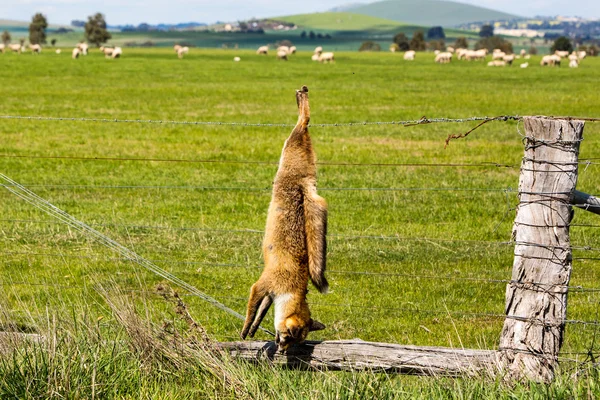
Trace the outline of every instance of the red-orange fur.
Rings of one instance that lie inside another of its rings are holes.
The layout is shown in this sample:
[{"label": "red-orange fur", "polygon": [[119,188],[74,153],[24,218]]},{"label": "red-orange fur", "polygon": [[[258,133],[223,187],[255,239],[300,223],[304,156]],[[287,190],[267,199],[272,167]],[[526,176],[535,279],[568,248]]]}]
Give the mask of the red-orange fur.
[{"label": "red-orange fur", "polygon": [[308,124],[310,120],[310,111],[308,99],[308,90],[305,85],[296,95],[299,111],[299,116],[297,124],[285,143],[274,183],[271,202],[269,208],[263,247],[265,266],[261,276],[251,289],[246,318],[241,337],[253,336],[272,302],[276,303],[275,312],[277,339],[280,350],[285,350],[290,344],[303,341],[310,330],[324,329],[323,325],[311,319],[306,297],[309,277],[320,292],[327,292],[328,284],[324,275],[326,263],[327,204],[316,192],[316,158],[308,131]]}]

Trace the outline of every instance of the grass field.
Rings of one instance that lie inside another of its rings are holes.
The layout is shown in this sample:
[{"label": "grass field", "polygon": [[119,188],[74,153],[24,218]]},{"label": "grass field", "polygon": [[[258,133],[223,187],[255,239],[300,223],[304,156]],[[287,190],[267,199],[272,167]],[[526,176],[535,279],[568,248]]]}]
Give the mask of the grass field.
[{"label": "grass field", "polygon": [[[448,134],[468,131],[475,123],[415,126],[363,125],[312,128],[311,133],[319,161],[319,192],[329,203],[328,272],[331,294],[308,293],[312,314],[329,328],[310,337],[314,339],[360,339],[393,343],[495,349],[503,322],[505,284],[496,280],[510,279],[514,249],[509,244],[523,147],[518,123],[493,122],[443,149]],[[297,114],[293,91],[305,83],[309,87],[313,124],[409,120],[422,118],[512,115],[562,115],[598,117],[597,77],[600,59],[585,59],[579,68],[541,68],[534,56],[530,68],[487,68],[481,63],[433,64],[432,55],[419,55],[414,63],[405,63],[399,54],[336,53],[336,64],[324,65],[311,62],[308,52],[301,52],[284,63],[246,51],[195,49],[181,61],[168,49],[126,49],[121,60],[106,60],[96,51],[76,61],[67,54],[1,54],[2,115],[294,124]],[[291,127],[216,126],[0,119],[0,171],[33,190],[42,197],[239,312],[243,312],[249,287],[260,275],[262,231],[280,151]],[[76,339],[89,330],[99,335],[71,342],[74,360],[96,350],[105,368],[98,374],[105,396],[164,393],[164,398],[186,398],[186,389],[215,397],[228,394],[227,389],[200,385],[204,375],[196,370],[192,380],[163,364],[150,371],[172,371],[163,377],[139,368],[124,349],[113,354],[98,343],[124,334],[106,298],[128,299],[148,319],[159,324],[176,319],[170,307],[153,289],[162,280],[62,225],[3,189],[0,193],[0,227],[3,325],[17,324],[21,330],[36,332],[53,326],[62,334]],[[311,390],[328,391],[341,397],[364,396],[459,397],[496,397],[511,396],[498,383],[364,375],[312,375],[244,369],[254,388],[278,398],[286,387],[299,397],[311,398]],[[600,288],[598,218],[577,209],[571,234],[573,246],[587,246],[592,250],[575,250],[572,285]],[[191,314],[217,341],[236,340],[241,322],[197,298],[183,296]],[[599,194],[600,124],[587,123],[580,158],[591,162],[581,168],[578,190]],[[0,366],[8,378],[0,379],[0,393],[34,395],[31,388],[61,388],[37,380],[19,391],[14,382],[29,382],[21,369],[62,368],[43,358],[30,368],[4,360]],[[568,324],[563,357],[584,360],[589,349],[597,355],[596,325]],[[574,292],[569,297],[569,320],[596,320],[600,293]],[[588,388],[584,383],[567,379],[550,388],[537,388],[535,393],[568,397]],[[81,379],[86,398],[94,386],[90,370],[82,370],[71,379]],[[113,288],[104,296],[97,286]],[[272,314],[262,324],[272,327]]]}]

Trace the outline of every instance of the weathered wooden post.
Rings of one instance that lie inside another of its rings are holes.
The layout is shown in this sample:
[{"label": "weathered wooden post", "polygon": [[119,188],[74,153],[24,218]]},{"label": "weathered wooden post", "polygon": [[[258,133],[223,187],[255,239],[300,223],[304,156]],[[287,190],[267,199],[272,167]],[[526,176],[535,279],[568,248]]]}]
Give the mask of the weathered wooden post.
[{"label": "weathered wooden post", "polygon": [[538,117],[524,117],[525,136],[525,154],[522,162],[519,186],[519,203],[513,229],[515,247],[512,277],[506,291],[506,317],[500,340],[499,357],[501,367],[510,379],[525,378],[543,382],[552,381],[564,333],[567,307],[567,292],[572,266],[572,257],[569,234],[569,228],[572,217],[572,204],[578,175],[578,155],[584,127],[584,121]]}]

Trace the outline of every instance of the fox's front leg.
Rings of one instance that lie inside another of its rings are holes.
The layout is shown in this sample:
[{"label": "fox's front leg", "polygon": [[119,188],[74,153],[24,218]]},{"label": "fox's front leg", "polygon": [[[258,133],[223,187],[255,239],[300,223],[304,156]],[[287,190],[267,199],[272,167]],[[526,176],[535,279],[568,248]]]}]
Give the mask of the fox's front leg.
[{"label": "fox's front leg", "polygon": [[253,337],[261,322],[271,305],[272,300],[269,294],[260,282],[257,282],[252,286],[247,308],[247,312],[245,321],[241,336],[243,340],[248,336]]},{"label": "fox's front leg", "polygon": [[308,96],[308,90],[307,86],[302,86],[302,88],[296,91],[296,96],[299,114],[298,122],[296,128],[306,129],[309,123],[310,119],[310,110]]}]

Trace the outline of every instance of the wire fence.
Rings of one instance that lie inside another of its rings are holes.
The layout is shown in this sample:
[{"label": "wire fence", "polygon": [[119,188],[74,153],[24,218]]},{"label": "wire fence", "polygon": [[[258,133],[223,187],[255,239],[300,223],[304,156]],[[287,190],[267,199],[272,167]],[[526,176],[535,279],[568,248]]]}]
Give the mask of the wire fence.
[{"label": "wire fence", "polygon": [[[171,230],[176,231],[211,232],[223,234],[263,235],[265,231],[254,229],[229,229],[186,226],[168,226],[107,223],[86,225],[78,221],[74,223],[64,212],[33,193],[30,189],[91,190],[97,191],[126,189],[139,190],[191,190],[257,192],[269,192],[271,187],[255,187],[176,185],[159,185],[59,184],[39,183],[19,184],[2,175],[6,181],[2,186],[47,213],[58,217],[58,221],[47,221],[30,219],[2,218],[0,222],[20,224],[66,224],[78,229],[86,235],[91,232],[102,243],[123,257],[111,257],[99,254],[90,255],[70,254],[62,252],[6,251],[0,252],[3,257],[47,257],[124,262],[136,262],[149,270],[189,291],[191,295],[203,299],[240,319],[244,317],[225,304],[246,302],[247,297],[225,296],[210,296],[155,264],[200,266],[215,268],[242,268],[260,270],[258,263],[186,261],[163,259],[145,259],[92,228],[141,229],[155,231]],[[542,319],[528,318],[496,312],[434,309],[414,304],[402,307],[371,306],[355,302],[333,303],[315,301],[310,305],[319,308],[344,308],[368,317],[375,311],[389,311],[394,313],[435,315],[475,319],[489,318],[501,320],[515,319],[545,326],[564,324],[596,327],[600,326],[600,320],[568,319],[549,322]],[[467,282],[476,285],[484,284],[505,285],[526,285],[533,290],[568,289],[570,293],[592,294],[600,293],[600,287],[591,287],[579,285],[550,285],[539,282],[523,282],[518,280],[485,276],[474,276],[462,273],[458,276],[453,275],[330,269],[329,274],[343,276],[356,276],[382,280],[397,279]],[[104,162],[149,162],[207,164],[278,165],[275,161],[246,160],[219,160],[174,158],[118,157],[67,155],[0,154],[0,158],[11,159],[45,159]],[[204,126],[292,127],[292,124],[197,121],[111,119],[101,118],[71,118],[3,115],[0,119],[55,122],[62,121],[93,123],[123,123]],[[447,140],[465,137],[478,127],[491,121],[522,121],[521,116],[500,116],[496,117],[473,117],[457,119],[440,118],[394,121],[311,124],[311,127],[346,127],[370,125],[397,125],[406,127],[436,123],[456,123],[481,122],[475,128],[463,134],[449,136]],[[381,234],[360,235],[331,233],[327,236],[332,239],[349,240],[358,239],[439,242],[489,246],[541,246],[535,243],[511,240],[503,241],[469,240],[454,238],[401,237],[397,235]],[[391,163],[319,162],[320,167],[341,167],[480,168],[505,169],[518,171],[523,170],[523,166],[497,162],[463,163]],[[473,187],[324,187],[318,191],[395,192],[484,192],[514,194],[520,193],[512,188]],[[11,286],[17,285],[51,287],[57,289],[81,289],[81,286],[38,282],[10,282],[2,281],[0,285]],[[600,163],[598,158],[593,157],[579,160],[574,167],[585,165],[585,170]],[[600,248],[586,245],[572,245],[568,249],[585,252],[600,252]],[[596,228],[600,226],[592,223],[575,224],[569,222],[568,227],[587,228]],[[573,257],[573,260],[598,261],[600,257]],[[517,206],[507,201],[505,214],[515,210]],[[150,294],[147,290],[122,288],[123,291]],[[566,354],[590,355],[591,349],[586,352],[574,352]],[[600,120],[595,118],[570,118],[596,122]],[[564,247],[556,246],[550,250],[568,250]],[[524,160],[542,164],[545,160]],[[551,196],[556,193],[535,194]],[[565,171],[559,168],[556,173]]]}]

